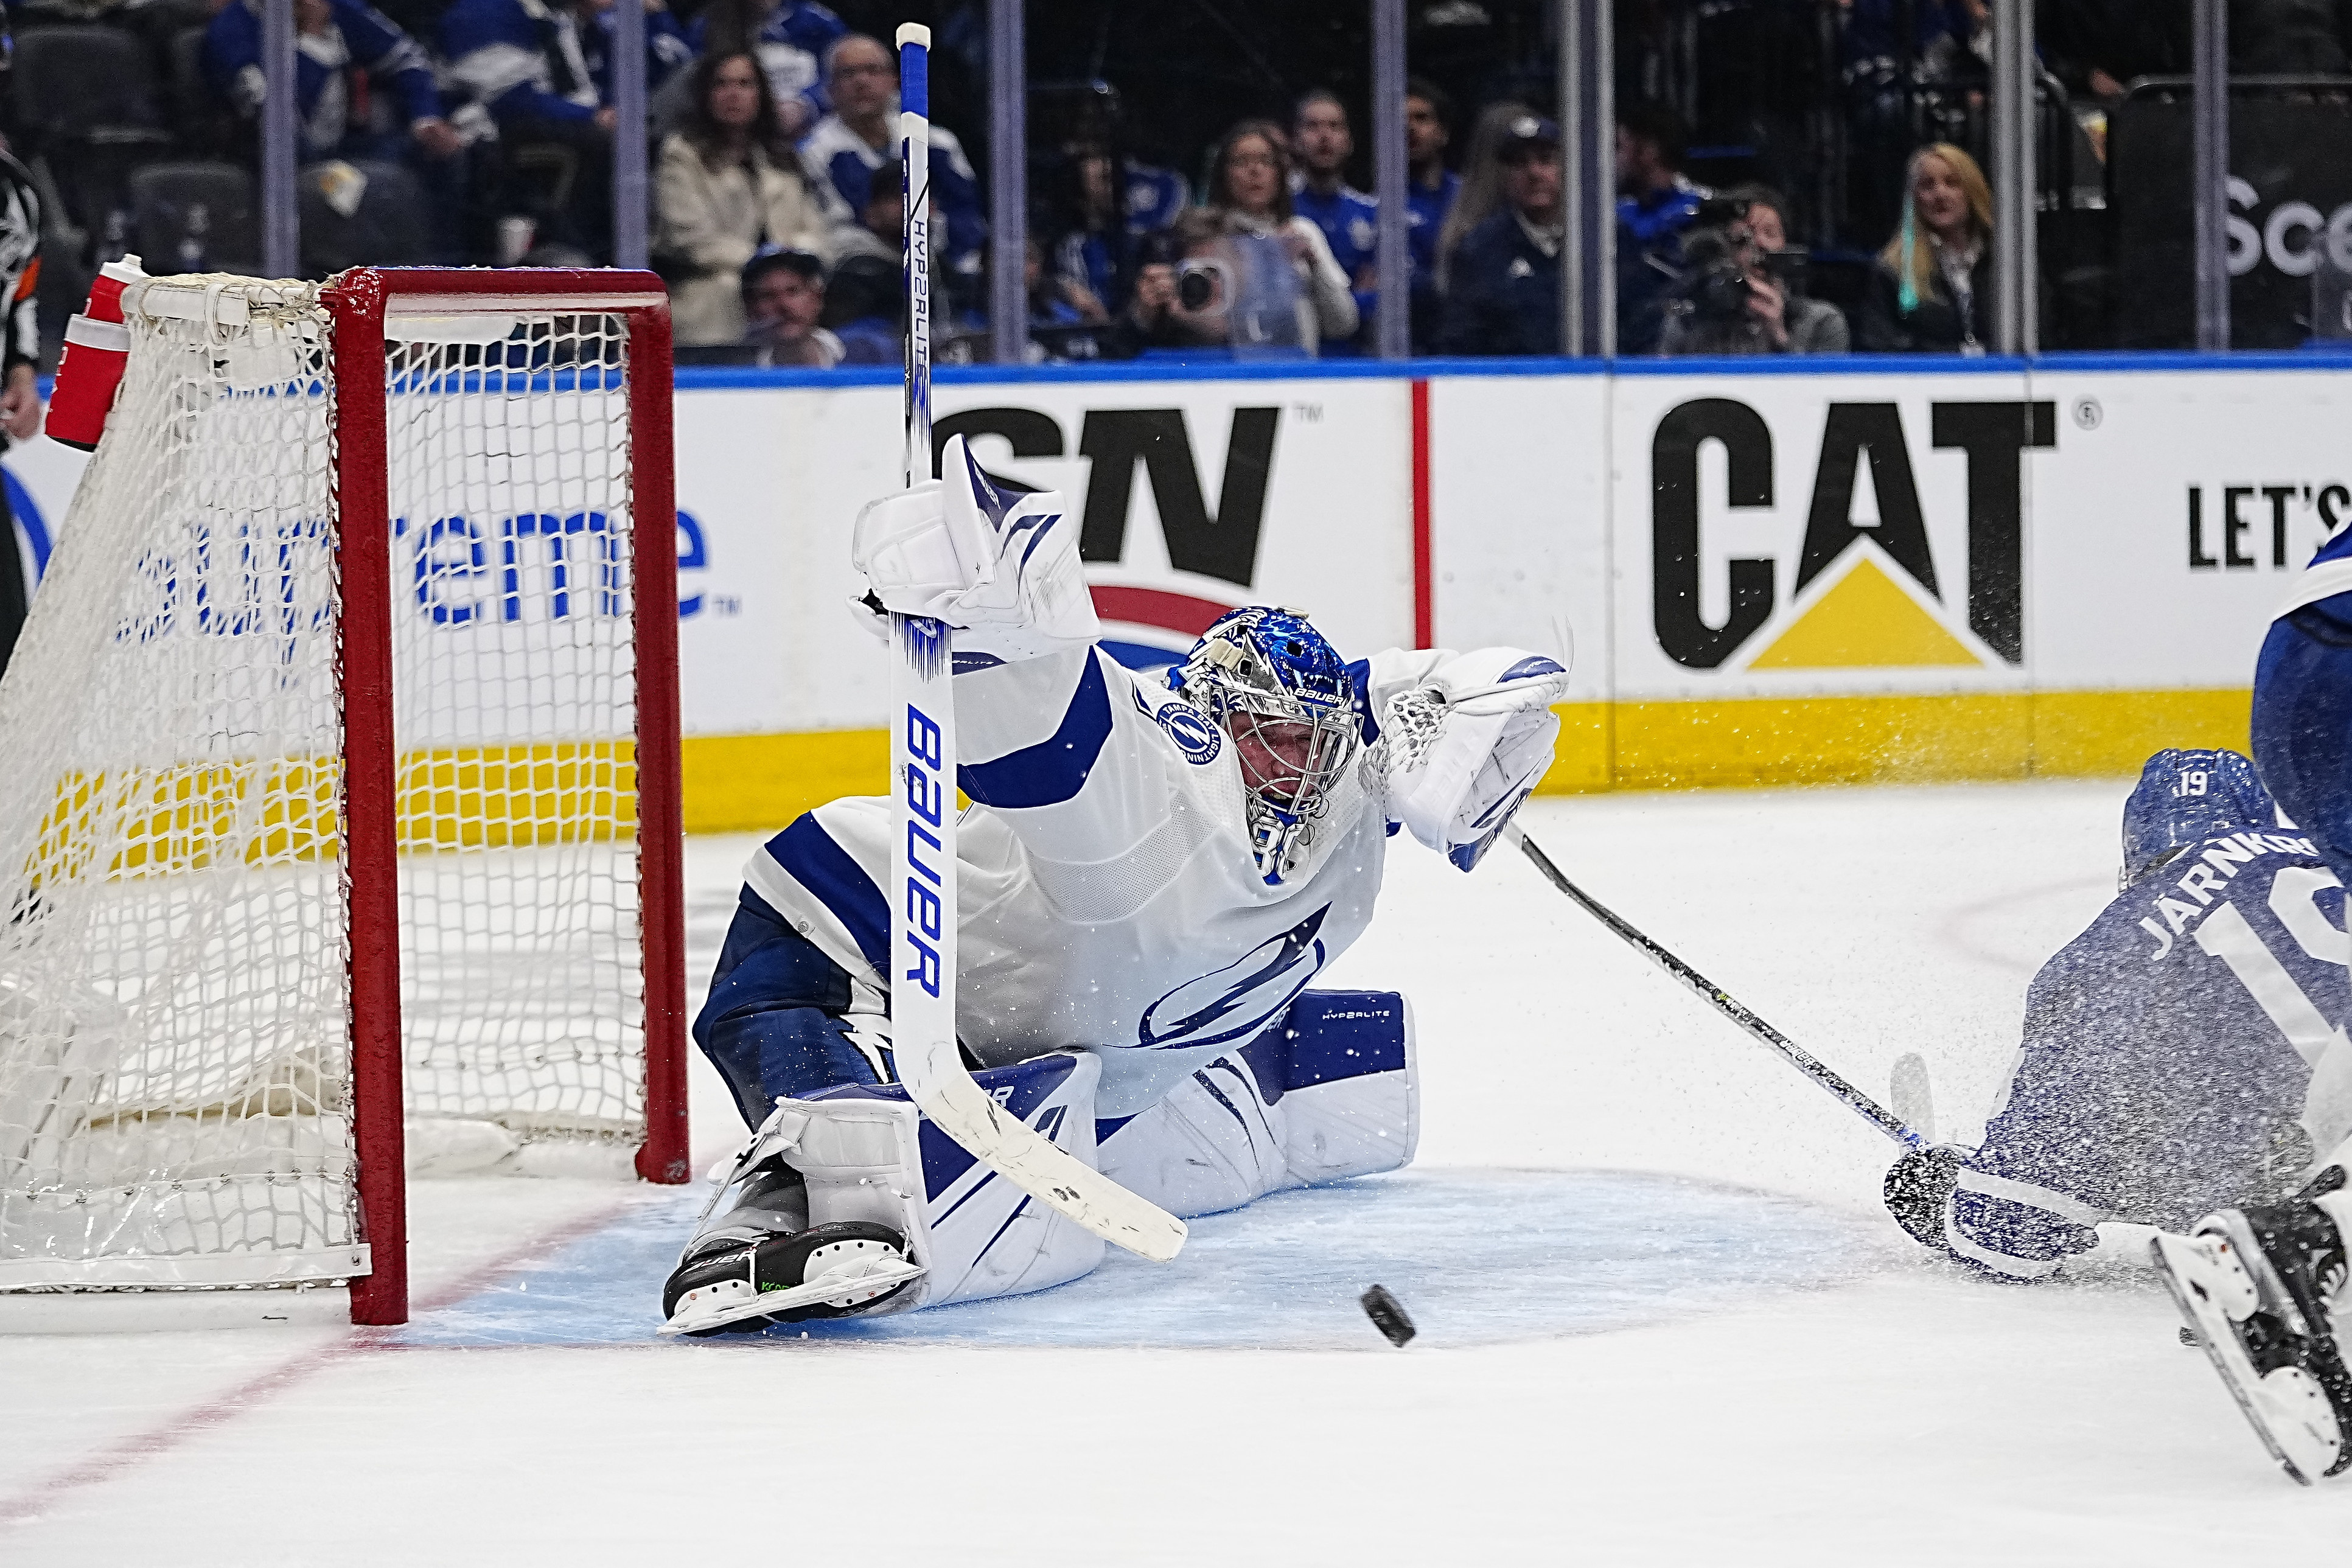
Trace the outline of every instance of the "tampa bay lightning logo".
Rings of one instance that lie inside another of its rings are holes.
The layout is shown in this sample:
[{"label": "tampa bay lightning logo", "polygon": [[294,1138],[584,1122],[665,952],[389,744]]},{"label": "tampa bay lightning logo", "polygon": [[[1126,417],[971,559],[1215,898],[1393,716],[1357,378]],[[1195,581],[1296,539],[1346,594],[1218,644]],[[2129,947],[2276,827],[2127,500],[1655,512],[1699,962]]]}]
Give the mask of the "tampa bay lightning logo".
[{"label": "tampa bay lightning logo", "polygon": [[1263,944],[1232,964],[1179,986],[1150,1005],[1139,1026],[1139,1041],[1146,1049],[1176,1049],[1247,1041],[1280,1017],[1322,967],[1328,955],[1318,935],[1328,911],[1328,904],[1287,932]]},{"label": "tampa bay lightning logo", "polygon": [[1184,704],[1172,703],[1160,709],[1153,716],[1190,763],[1196,766],[1206,765],[1218,756],[1223,741],[1219,727],[1204,715]]}]

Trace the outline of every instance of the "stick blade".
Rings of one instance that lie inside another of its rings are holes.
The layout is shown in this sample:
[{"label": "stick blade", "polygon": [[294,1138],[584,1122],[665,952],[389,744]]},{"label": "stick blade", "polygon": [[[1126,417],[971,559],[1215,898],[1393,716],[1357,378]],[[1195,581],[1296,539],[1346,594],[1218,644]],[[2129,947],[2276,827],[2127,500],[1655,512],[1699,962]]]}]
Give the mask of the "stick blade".
[{"label": "stick blade", "polygon": [[1894,1115],[1919,1134],[1927,1144],[1934,1144],[1936,1136],[1931,1076],[1922,1055],[1908,1051],[1898,1058],[1892,1070],[1889,1100]]},{"label": "stick blade", "polygon": [[935,1060],[900,1056],[901,1078],[921,1112],[954,1141],[1014,1185],[1105,1240],[1152,1262],[1169,1262],[1181,1251],[1189,1233],[1184,1222],[1089,1166],[998,1107],[944,1051]]}]

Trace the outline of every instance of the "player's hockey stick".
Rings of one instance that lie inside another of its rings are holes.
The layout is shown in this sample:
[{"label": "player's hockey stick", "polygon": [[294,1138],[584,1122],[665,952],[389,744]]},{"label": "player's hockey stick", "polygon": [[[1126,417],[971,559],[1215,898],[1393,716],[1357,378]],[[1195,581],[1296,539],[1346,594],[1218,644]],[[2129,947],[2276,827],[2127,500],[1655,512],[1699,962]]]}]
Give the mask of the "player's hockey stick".
[{"label": "player's hockey stick", "polygon": [[1546,879],[1593,917],[1747,1032],[1792,1063],[1811,1080],[1842,1101],[1889,1138],[1913,1150],[1928,1147],[1927,1140],[1660,944],[1636,928],[1568,879],[1528,834],[1515,824],[1506,831]]},{"label": "player's hockey stick", "polygon": [[[1156,1261],[1172,1259],[1187,1236],[1183,1223],[1099,1174],[1003,1109],[978,1086],[961,1061],[955,1029],[957,963],[957,760],[952,694],[952,632],[938,619],[893,614],[891,618],[894,819],[890,968],[895,1064],[899,1080],[922,1113],[958,1144],[1008,1180],[1104,1239]],[[905,479],[908,486],[933,477],[930,397],[928,75],[929,28],[910,23],[898,28],[902,104],[900,121],[906,300]]]}]

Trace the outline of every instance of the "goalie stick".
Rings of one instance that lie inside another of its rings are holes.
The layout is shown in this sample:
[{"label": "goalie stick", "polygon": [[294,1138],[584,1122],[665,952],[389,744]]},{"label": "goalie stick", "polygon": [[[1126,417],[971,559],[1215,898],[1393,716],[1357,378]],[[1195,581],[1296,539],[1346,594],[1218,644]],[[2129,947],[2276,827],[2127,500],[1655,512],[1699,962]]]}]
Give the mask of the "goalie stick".
[{"label": "goalie stick", "polygon": [[[955,1029],[957,963],[957,814],[951,629],[934,618],[891,614],[894,825],[889,980],[897,1076],[923,1113],[958,1144],[1010,1182],[1102,1239],[1155,1262],[1172,1259],[1186,1239],[1182,1222],[1101,1175],[1002,1108],[979,1087],[961,1061]],[[934,476],[931,420],[928,85],[929,28],[908,23],[898,30],[902,103],[900,129],[907,328],[905,356],[905,482],[909,487]]]},{"label": "goalie stick", "polygon": [[1505,830],[1545,878],[1611,931],[1646,956],[1668,974],[1759,1041],[1785,1058],[1805,1076],[1847,1104],[1888,1138],[1913,1150],[1927,1149],[1929,1141],[1667,949],[1621,917],[1567,878],[1528,835],[1515,824]]}]

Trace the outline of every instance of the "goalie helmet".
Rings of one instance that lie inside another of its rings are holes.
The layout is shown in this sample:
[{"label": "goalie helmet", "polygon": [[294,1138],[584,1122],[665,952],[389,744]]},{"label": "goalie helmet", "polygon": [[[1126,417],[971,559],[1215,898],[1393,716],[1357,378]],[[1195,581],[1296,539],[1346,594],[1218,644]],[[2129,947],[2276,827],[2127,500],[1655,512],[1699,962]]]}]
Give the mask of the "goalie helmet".
[{"label": "goalie helmet", "polygon": [[1171,688],[1216,721],[1233,741],[1249,802],[1250,831],[1259,870],[1269,884],[1278,884],[1305,857],[1332,790],[1362,744],[1362,716],[1356,682],[1330,643],[1297,611],[1255,606],[1231,612],[1213,624],[1170,677]]},{"label": "goalie helmet", "polygon": [[2123,811],[2121,887],[2126,888],[2168,863],[2184,850],[2212,837],[2240,831],[2269,831],[2276,825],[2276,808],[2248,758],[2231,750],[2168,748],[2150,757]]}]

